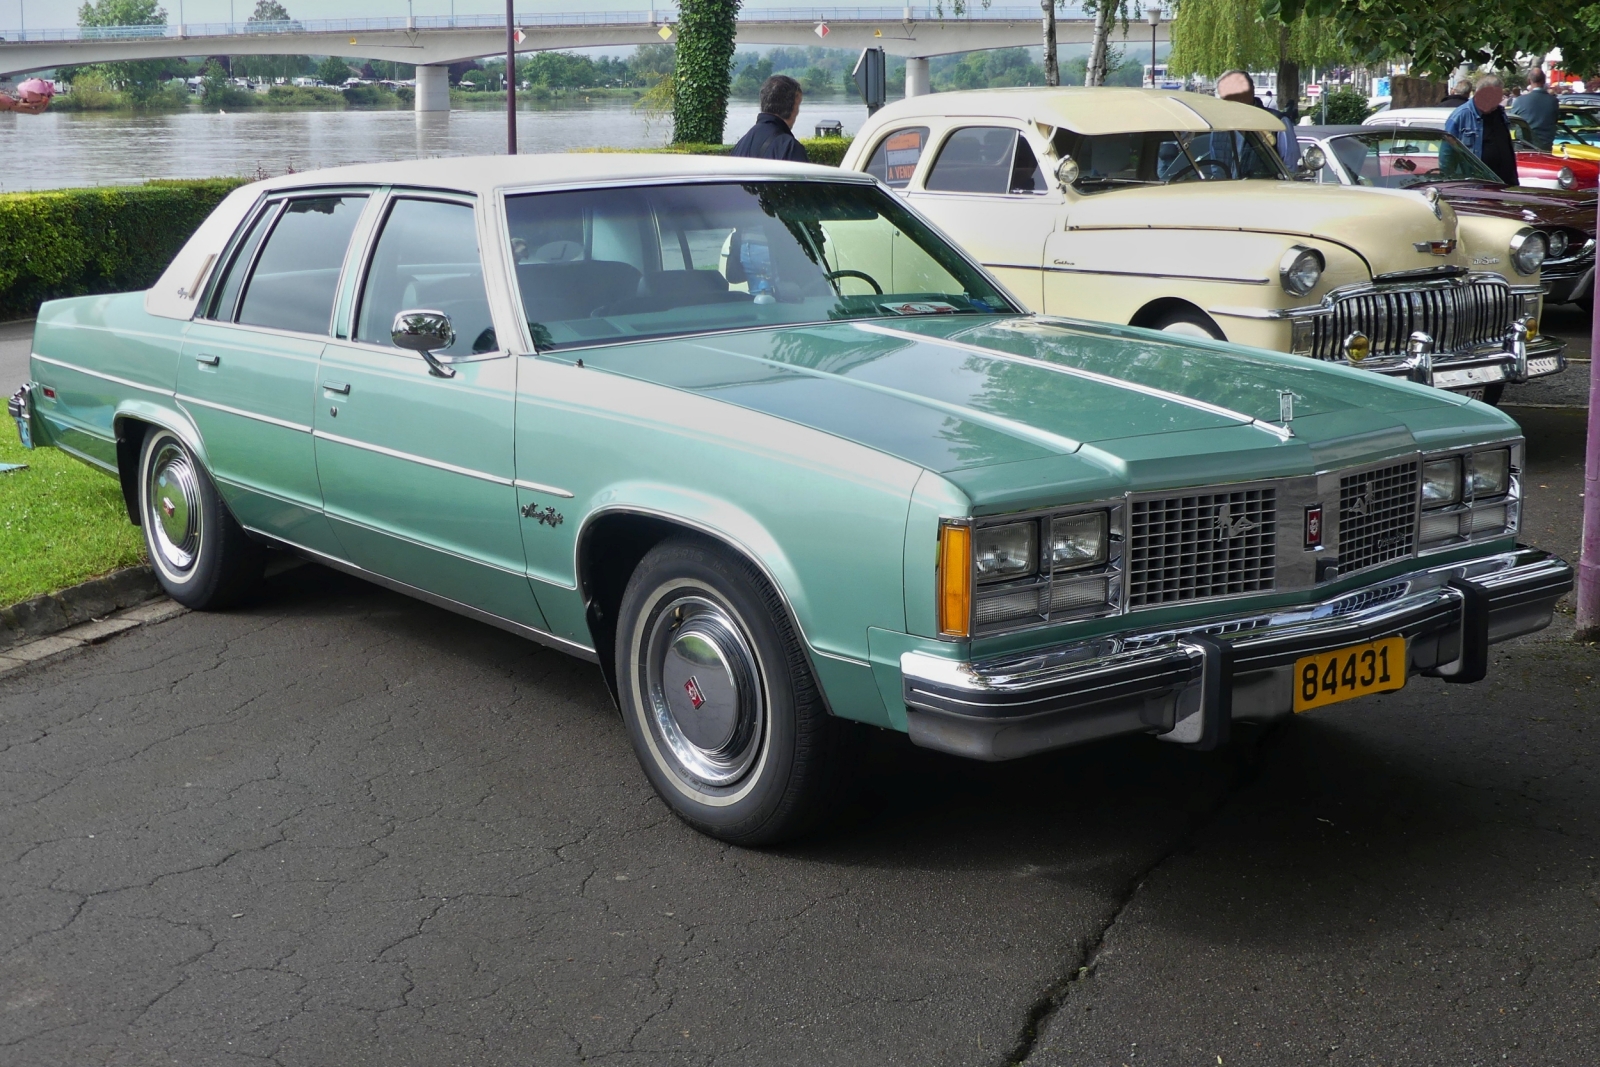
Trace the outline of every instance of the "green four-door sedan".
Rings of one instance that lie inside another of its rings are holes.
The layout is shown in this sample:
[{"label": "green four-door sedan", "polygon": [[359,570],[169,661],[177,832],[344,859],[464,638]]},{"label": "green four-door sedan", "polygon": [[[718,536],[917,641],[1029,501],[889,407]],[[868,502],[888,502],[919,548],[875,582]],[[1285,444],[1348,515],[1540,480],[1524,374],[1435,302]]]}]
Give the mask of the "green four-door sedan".
[{"label": "green four-door sedan", "polygon": [[267,549],[288,550],[599,663],[646,773],[668,806],[702,831],[749,845],[795,835],[828,809],[859,723],[907,732],[916,744],[981,759],[1007,759],[1128,732],[1207,749],[1225,742],[1233,718],[1268,718],[1397,688],[1419,673],[1467,683],[1484,677],[1488,644],[1543,628],[1572,578],[1567,563],[1517,544],[1524,446],[1516,423],[1490,407],[1415,385],[1281,355],[1135,329],[1029,315],[961,251],[869,176],[764,161],[599,155],[436,160],[302,173],[241,188],[216,210],[149,292],[53,301],[38,316],[30,382],[10,403],[24,440],[60,448],[118,477],[164,589],[197,609],[235,603],[260,577]]}]

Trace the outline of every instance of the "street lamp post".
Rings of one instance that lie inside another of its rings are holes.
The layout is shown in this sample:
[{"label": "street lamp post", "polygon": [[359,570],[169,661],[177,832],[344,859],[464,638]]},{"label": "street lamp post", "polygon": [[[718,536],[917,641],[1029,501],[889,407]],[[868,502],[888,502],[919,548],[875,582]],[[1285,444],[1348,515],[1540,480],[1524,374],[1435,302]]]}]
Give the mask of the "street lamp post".
[{"label": "street lamp post", "polygon": [[1151,29],[1151,88],[1157,88],[1156,77],[1156,41],[1157,29],[1161,20],[1161,10],[1159,4],[1152,3],[1147,9],[1146,15]]},{"label": "street lamp post", "polygon": [[515,42],[516,28],[514,22],[514,0],[506,0],[506,75],[505,82],[507,94],[507,150],[509,155],[517,155],[516,99]]}]

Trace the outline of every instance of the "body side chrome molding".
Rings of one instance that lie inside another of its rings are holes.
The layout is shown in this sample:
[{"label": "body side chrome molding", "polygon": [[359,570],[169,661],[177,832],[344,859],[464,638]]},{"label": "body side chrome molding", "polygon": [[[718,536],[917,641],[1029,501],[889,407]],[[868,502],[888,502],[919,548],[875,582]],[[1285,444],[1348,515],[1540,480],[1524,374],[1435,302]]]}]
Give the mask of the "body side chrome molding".
[{"label": "body side chrome molding", "polygon": [[312,561],[450,611],[592,662],[598,663],[598,654],[588,646],[482,610],[371,571],[342,559],[253,528],[247,528],[254,535],[279,548],[302,556]]},{"label": "body side chrome molding", "polygon": [[[1284,442],[1293,437],[1291,431],[1240,412],[1162,389],[1095,372],[1062,365],[989,347],[943,338],[933,337],[857,321],[853,325],[859,330],[910,341],[943,345],[1005,361],[1014,362],[1078,378],[1125,389],[1158,399],[1233,420],[1266,432]],[[1073,328],[1064,323],[1057,323],[1046,317],[1036,316],[1033,321],[1055,328]]]},{"label": "body side chrome molding", "polygon": [[371,443],[332,434],[322,430],[312,430],[315,438],[363,450],[500,485],[511,487],[516,483],[511,479]]},{"label": "body side chrome molding", "polygon": [[514,479],[513,484],[517,488],[559,497],[566,499],[574,499],[574,494],[569,491],[555,487],[523,479]]},{"label": "body side chrome molding", "polygon": [[225,413],[303,433],[312,433],[312,427],[214,402],[183,394],[174,394],[174,399],[181,404],[195,404]]},{"label": "body side chrome molding", "polygon": [[30,359],[80,373],[125,386],[167,397],[172,397],[176,394],[170,389],[165,389],[141,383],[53,358],[31,353]]}]

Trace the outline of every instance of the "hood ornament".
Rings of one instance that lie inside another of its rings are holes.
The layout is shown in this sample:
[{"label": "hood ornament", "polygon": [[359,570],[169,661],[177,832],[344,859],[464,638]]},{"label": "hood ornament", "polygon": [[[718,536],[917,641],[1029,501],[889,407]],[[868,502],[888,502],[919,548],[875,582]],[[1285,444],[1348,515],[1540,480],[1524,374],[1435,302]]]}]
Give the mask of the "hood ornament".
[{"label": "hood ornament", "polygon": [[1279,416],[1282,427],[1286,432],[1288,436],[1293,436],[1293,431],[1290,425],[1294,417],[1294,391],[1285,389],[1278,392],[1279,403],[1280,407]]}]

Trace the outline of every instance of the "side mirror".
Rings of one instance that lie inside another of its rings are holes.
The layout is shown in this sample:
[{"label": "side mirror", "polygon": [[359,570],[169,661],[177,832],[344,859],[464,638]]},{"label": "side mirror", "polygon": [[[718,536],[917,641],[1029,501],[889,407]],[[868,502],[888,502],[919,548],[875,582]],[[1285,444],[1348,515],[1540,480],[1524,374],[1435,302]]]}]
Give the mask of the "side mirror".
[{"label": "side mirror", "polygon": [[457,371],[440,362],[433,353],[450,347],[455,343],[456,337],[449,315],[433,310],[415,309],[402,311],[396,315],[391,328],[391,340],[396,347],[419,353],[429,366],[430,373],[440,378],[453,378]]},{"label": "side mirror", "polygon": [[1305,149],[1301,156],[1300,167],[1301,174],[1305,176],[1311,176],[1321,171],[1327,162],[1325,154],[1319,146],[1314,145]]},{"label": "side mirror", "polygon": [[1063,192],[1067,191],[1080,177],[1081,169],[1078,163],[1069,155],[1064,154],[1058,162],[1055,173],[1058,184]]}]

